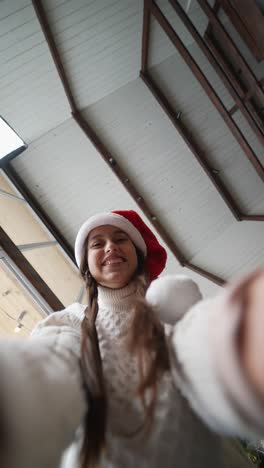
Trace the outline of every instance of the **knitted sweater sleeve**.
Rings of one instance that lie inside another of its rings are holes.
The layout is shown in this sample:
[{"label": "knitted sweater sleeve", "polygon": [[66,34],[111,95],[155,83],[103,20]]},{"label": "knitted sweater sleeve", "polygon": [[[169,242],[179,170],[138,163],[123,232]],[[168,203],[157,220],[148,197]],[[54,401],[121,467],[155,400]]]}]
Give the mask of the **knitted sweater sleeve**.
[{"label": "knitted sweater sleeve", "polygon": [[[231,311],[228,299],[229,291],[223,289],[219,295],[211,299],[203,300],[197,296],[197,302],[190,300],[191,296],[188,292],[188,282],[190,292],[194,288],[192,280],[185,279],[185,287],[183,291],[185,308],[180,315],[177,311],[177,296],[182,303],[181,293],[176,275],[173,283],[172,277],[166,282],[166,278],[162,278],[162,287],[157,283],[152,285],[149,294],[149,302],[155,306],[162,319],[166,306],[170,311],[169,317],[175,308],[174,323],[169,340],[169,344],[171,355],[172,375],[177,386],[198,416],[213,430],[224,435],[235,436],[254,441],[262,436],[264,432],[264,404],[258,398],[244,374],[236,343],[236,336],[242,313],[238,308]],[[160,303],[158,299],[160,290],[162,290],[162,297]]]},{"label": "knitted sweater sleeve", "polygon": [[81,422],[87,408],[82,386],[79,362],[80,334],[80,310],[81,306],[77,304],[61,312],[54,313],[41,322],[34,331],[32,336],[26,339],[0,338],[0,369],[1,383],[0,387],[1,405],[1,422],[5,437],[5,443],[0,450],[1,466],[7,466],[11,468],[43,468],[48,466],[54,468],[58,467],[62,451],[73,441],[75,432]]}]

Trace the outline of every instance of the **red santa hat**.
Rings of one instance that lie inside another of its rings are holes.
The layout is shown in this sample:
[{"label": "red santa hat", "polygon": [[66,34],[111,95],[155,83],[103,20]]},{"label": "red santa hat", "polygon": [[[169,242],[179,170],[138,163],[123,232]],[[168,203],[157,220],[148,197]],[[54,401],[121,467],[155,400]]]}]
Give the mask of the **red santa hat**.
[{"label": "red santa hat", "polygon": [[134,210],[115,210],[115,211],[97,214],[89,218],[80,228],[75,241],[75,256],[78,267],[80,267],[81,260],[85,243],[90,232],[95,228],[104,225],[111,225],[119,228],[128,234],[130,238],[135,245],[143,254],[145,258],[145,268],[149,275],[151,281],[158,277],[165,267],[167,258],[166,250],[161,246],[153,233]]}]

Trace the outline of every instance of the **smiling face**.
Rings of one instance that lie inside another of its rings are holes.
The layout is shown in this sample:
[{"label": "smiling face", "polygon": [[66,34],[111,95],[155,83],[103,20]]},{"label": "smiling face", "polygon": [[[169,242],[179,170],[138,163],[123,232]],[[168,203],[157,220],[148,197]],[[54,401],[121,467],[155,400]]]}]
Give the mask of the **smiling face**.
[{"label": "smiling face", "polygon": [[138,265],[137,253],[134,245],[127,234],[118,228],[110,225],[103,226],[100,226],[92,230],[88,237],[88,264],[89,270],[94,279],[101,285],[114,289],[118,289],[127,285],[135,273]]}]

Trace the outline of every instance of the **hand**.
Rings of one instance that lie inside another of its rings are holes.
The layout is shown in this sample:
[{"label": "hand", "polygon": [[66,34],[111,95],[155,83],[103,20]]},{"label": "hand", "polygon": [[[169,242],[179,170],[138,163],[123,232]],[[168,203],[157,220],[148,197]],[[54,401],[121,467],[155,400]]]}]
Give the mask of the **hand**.
[{"label": "hand", "polygon": [[234,289],[231,300],[235,302],[239,302],[242,309],[242,318],[239,339],[240,353],[243,369],[252,387],[260,398],[264,400],[264,269],[260,269],[249,276]]}]

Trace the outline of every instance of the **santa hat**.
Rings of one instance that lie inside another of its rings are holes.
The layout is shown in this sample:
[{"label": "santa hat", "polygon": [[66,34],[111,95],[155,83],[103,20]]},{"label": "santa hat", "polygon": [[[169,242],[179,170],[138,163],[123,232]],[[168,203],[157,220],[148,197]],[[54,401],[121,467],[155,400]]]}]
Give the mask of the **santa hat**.
[{"label": "santa hat", "polygon": [[95,228],[104,225],[111,225],[119,228],[128,234],[130,238],[135,245],[143,254],[145,258],[145,268],[149,275],[151,281],[159,276],[165,267],[167,258],[166,250],[161,246],[153,233],[143,221],[139,215],[135,211],[131,210],[116,211],[97,214],[89,218],[80,228],[76,238],[75,247],[75,256],[78,267],[80,267],[81,260],[85,243],[90,232]]}]

